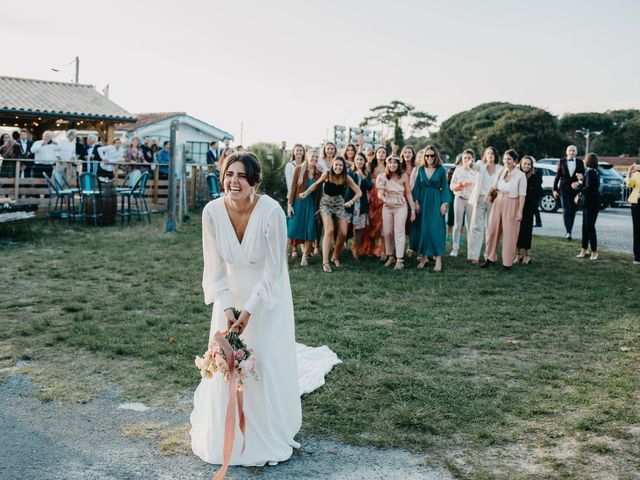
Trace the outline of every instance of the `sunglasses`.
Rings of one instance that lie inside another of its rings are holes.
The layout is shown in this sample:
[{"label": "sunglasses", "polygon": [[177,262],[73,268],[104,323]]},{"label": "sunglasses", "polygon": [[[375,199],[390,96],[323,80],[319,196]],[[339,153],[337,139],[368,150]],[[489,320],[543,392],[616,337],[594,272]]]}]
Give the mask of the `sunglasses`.
[{"label": "sunglasses", "polygon": [[436,155],[434,154],[425,154],[425,157],[428,158],[436,158]]}]

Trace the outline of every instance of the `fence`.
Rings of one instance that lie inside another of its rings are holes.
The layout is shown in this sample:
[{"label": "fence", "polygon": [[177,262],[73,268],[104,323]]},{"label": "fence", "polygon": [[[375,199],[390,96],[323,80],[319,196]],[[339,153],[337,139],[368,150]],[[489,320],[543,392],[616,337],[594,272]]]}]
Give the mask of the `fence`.
[{"label": "fence", "polygon": [[[17,204],[38,204],[38,215],[45,214],[49,201],[49,193],[45,178],[21,178],[21,168],[26,165],[28,169],[35,161],[31,159],[5,159],[0,161],[0,165],[4,165],[3,171],[12,171],[14,176],[0,176],[0,198],[9,197],[15,200]],[[186,164],[187,175],[183,182],[178,181],[178,198],[185,198],[189,209],[205,203],[209,199],[205,177],[209,172],[207,165],[197,164]],[[119,169],[128,165],[134,165],[138,167],[153,167],[152,180],[146,189],[145,196],[151,203],[151,210],[156,212],[165,210],[167,205],[168,181],[159,179],[159,164],[145,164],[126,162],[117,162],[114,168],[114,182],[120,187],[127,173]],[[67,179],[71,185],[77,185],[76,176],[87,162],[81,161],[68,161],[59,163],[66,163],[65,171]],[[15,163],[15,169],[7,168],[10,162]],[[179,191],[183,184],[186,192]]]}]

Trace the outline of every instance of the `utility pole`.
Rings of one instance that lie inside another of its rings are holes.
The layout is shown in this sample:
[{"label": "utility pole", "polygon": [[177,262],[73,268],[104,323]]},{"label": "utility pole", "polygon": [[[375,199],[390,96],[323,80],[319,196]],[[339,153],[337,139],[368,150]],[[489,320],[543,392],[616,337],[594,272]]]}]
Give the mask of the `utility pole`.
[{"label": "utility pole", "polygon": [[79,82],[79,67],[80,63],[79,58],[77,55],[75,58],[75,83],[78,84]]},{"label": "utility pole", "polygon": [[603,131],[591,131],[590,129],[582,127],[584,128],[577,130],[574,131],[584,136],[586,140],[585,157],[589,153],[590,141],[590,135],[597,136],[603,133],[601,132]]},{"label": "utility pole", "polygon": [[170,158],[168,172],[167,219],[165,225],[165,233],[176,231],[176,224],[175,220],[176,212],[176,177],[175,173],[178,148],[177,141],[178,127],[179,123],[178,120],[172,120],[170,126]]}]

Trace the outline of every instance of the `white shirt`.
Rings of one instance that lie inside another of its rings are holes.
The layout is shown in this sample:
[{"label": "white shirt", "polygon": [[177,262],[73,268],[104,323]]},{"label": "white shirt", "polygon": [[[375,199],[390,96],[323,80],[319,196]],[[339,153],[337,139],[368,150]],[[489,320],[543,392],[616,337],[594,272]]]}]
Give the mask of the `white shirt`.
[{"label": "white shirt", "polygon": [[[526,176],[523,172],[516,168],[515,168],[510,172],[506,171],[506,167],[501,173],[497,185],[498,192],[508,194],[508,198],[517,198],[520,196],[526,196],[527,184]],[[506,175],[510,176],[508,183],[504,179]]]},{"label": "white shirt", "polygon": [[37,140],[32,146],[31,152],[34,154],[35,163],[40,164],[52,165],[57,161],[59,154],[58,145],[54,143],[43,145],[42,140]]},{"label": "white shirt", "polygon": [[112,171],[114,170],[114,164],[105,163],[106,161],[113,162],[118,162],[123,161],[124,150],[121,146],[118,150],[114,145],[108,145],[110,146],[99,147],[98,152],[103,161],[100,166],[103,170]]},{"label": "white shirt", "polygon": [[482,172],[483,177],[481,191],[480,189],[480,194],[481,198],[485,198],[494,182],[496,174],[500,172],[502,168],[496,168],[499,166],[495,166],[494,171],[491,175],[485,167]]},{"label": "white shirt", "polygon": [[323,158],[322,158],[318,160],[317,165],[322,171],[323,173],[329,170],[329,167],[325,159]]},{"label": "white shirt", "polygon": [[61,160],[67,161],[76,159],[76,141],[69,141],[66,137],[58,143],[59,151],[59,156]]},{"label": "white shirt", "polygon": [[574,173],[576,169],[576,160],[574,159],[569,159],[571,160],[567,160],[567,166],[569,174],[569,176],[573,176]]},{"label": "white shirt", "polygon": [[287,188],[287,199],[290,194],[293,178],[296,165],[294,161],[289,161],[285,166],[285,177]]},{"label": "white shirt", "polygon": [[[450,184],[450,188],[454,195],[468,200],[477,181],[477,172],[472,169],[466,169],[462,166],[457,166],[454,171]],[[454,188],[460,183],[464,184],[464,188],[456,191]]]}]

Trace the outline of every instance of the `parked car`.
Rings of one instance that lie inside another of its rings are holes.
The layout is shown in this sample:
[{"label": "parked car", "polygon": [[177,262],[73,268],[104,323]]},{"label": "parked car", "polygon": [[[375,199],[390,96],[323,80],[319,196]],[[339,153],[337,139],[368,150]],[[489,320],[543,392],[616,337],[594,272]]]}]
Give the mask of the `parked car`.
[{"label": "parked car", "polygon": [[555,165],[551,163],[543,163],[540,161],[535,163],[534,168],[542,174],[542,188],[543,190],[539,204],[540,210],[549,213],[553,213],[557,211],[560,206],[560,200],[553,197],[553,184],[557,169],[557,164]]},{"label": "parked car", "polygon": [[[611,206],[616,206],[621,205],[624,185],[623,177],[614,170],[612,165],[606,162],[600,162],[599,170],[600,178],[600,191],[602,199],[602,209]],[[553,184],[557,168],[557,161],[554,165],[553,159],[543,159],[535,164],[535,168],[541,172],[543,180],[543,193],[540,202],[540,210],[547,212],[555,212],[560,206],[560,201],[553,197]]]}]

